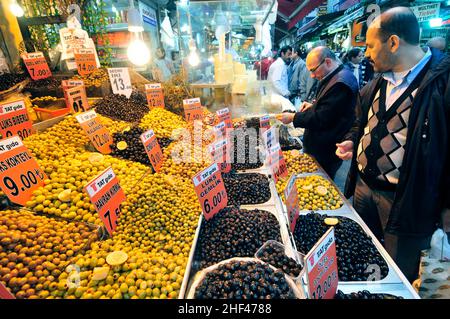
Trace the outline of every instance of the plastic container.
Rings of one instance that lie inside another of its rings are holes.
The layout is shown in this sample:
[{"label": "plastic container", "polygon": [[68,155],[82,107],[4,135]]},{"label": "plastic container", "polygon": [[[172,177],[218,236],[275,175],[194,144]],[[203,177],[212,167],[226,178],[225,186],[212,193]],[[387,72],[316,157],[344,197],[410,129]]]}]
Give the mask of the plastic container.
[{"label": "plastic container", "polygon": [[66,104],[64,99],[58,99],[55,101],[34,101],[33,104],[39,107],[33,108],[36,112],[37,116],[39,122],[60,116],[64,115],[70,112],[69,108],[67,108]]}]

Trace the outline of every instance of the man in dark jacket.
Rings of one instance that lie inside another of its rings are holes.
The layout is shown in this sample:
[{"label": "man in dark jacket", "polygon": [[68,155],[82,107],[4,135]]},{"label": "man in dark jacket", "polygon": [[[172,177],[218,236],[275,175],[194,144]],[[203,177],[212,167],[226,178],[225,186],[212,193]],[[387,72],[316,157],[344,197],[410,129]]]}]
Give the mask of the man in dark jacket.
[{"label": "man in dark jacket", "polygon": [[284,113],[277,116],[284,124],[293,123],[295,127],[301,127],[306,129],[304,135],[303,141],[305,152],[315,157],[320,164],[332,179],[336,173],[343,161],[335,155],[335,146],[336,142],[341,141],[345,134],[350,129],[355,118],[355,108],[358,91],[358,83],[352,72],[344,68],[338,61],[334,53],[328,47],[315,47],[308,55],[306,61],[306,66],[312,77],[319,80],[316,97],[314,103],[303,102],[300,108],[300,112],[294,113]]},{"label": "man in dark jacket", "polygon": [[450,58],[436,50],[427,48],[425,53],[419,45],[420,28],[414,13],[409,8],[397,7],[387,11],[373,21],[367,32],[366,41],[367,46],[366,57],[374,64],[374,71],[381,74],[362,89],[357,106],[358,117],[352,129],[342,143],[337,144],[336,154],[343,160],[353,158],[346,188],[346,196],[354,195],[354,207],[375,234],[384,244],[386,249],[410,281],[417,279],[421,250],[429,248],[431,236],[435,230],[441,214],[448,212],[450,207],[450,81]]}]

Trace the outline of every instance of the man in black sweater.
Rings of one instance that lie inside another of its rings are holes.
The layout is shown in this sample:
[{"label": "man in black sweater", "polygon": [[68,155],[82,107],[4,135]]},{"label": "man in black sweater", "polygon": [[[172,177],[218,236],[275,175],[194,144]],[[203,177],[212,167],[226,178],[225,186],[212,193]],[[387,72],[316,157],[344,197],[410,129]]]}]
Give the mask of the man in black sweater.
[{"label": "man in black sweater", "polygon": [[295,113],[283,113],[276,116],[285,124],[293,123],[295,127],[301,127],[306,129],[304,135],[304,148],[305,152],[315,157],[320,164],[332,179],[336,173],[343,161],[335,155],[335,144],[341,140],[351,127],[355,119],[355,107],[358,91],[358,83],[353,73],[342,66],[337,59],[335,55],[329,48],[321,46],[313,49],[308,55],[306,61],[306,67],[310,72],[312,77],[320,81],[318,85],[316,97],[313,103],[303,102],[300,108],[300,112]]}]

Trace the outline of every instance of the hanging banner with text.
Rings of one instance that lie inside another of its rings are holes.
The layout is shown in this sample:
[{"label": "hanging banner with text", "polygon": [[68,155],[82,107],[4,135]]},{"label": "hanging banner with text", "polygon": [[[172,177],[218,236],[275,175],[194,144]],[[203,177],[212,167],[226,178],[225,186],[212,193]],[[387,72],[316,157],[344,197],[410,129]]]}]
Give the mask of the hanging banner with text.
[{"label": "hanging banner with text", "polygon": [[219,121],[221,121],[225,122],[226,126],[226,128],[230,128],[233,127],[232,121],[231,118],[231,114],[228,108],[223,108],[223,109],[216,111],[216,113],[219,119]]},{"label": "hanging banner with text", "polygon": [[318,242],[308,253],[305,258],[307,270],[308,286],[310,299],[334,299],[337,290],[338,282],[338,273],[336,253],[336,247],[334,231],[334,227],[331,227],[321,238]]},{"label": "hanging banner with text", "polygon": [[69,111],[73,114],[80,112],[84,112],[90,109],[86,94],[85,87],[84,85],[79,85],[81,86],[77,86],[70,88],[66,89],[65,93],[67,96],[67,107],[71,110]]},{"label": "hanging banner with text", "polygon": [[47,177],[18,136],[14,136],[0,141],[0,188],[12,202],[23,206],[32,198],[33,191],[44,185],[44,181]]},{"label": "hanging banner with text", "polygon": [[128,98],[132,95],[132,87],[128,68],[108,68],[108,73],[112,89],[114,94],[124,95]]},{"label": "hanging banner with text", "polygon": [[154,83],[150,84],[145,84],[145,89],[148,105],[150,110],[154,108],[165,108],[164,97],[162,87],[160,83]]},{"label": "hanging banner with text", "polygon": [[191,99],[187,99],[183,100],[183,105],[185,114],[185,118],[186,122],[193,122],[197,120],[202,120],[204,115],[203,112],[203,106],[201,105],[200,98],[193,98]]},{"label": "hanging banner with text", "polygon": [[22,140],[35,132],[33,128],[27,112],[24,100],[19,100],[17,101],[0,104],[0,138],[6,138],[18,135]]},{"label": "hanging banner with text", "polygon": [[97,68],[96,58],[94,49],[74,49],[74,54],[75,62],[77,66],[77,70],[80,75],[82,76],[87,75],[95,71]]},{"label": "hanging banner with text", "polygon": [[78,115],[77,114],[76,118],[87,135],[89,139],[97,150],[103,154],[110,154],[111,150],[110,146],[113,144],[113,140],[107,129],[101,124],[94,110],[91,110]]},{"label": "hanging banner with text", "polygon": [[228,199],[223,180],[218,165],[215,163],[210,166],[193,177],[194,188],[200,203],[201,208],[206,220],[210,219],[222,209],[226,207],[228,203]]},{"label": "hanging banner with text", "polygon": [[291,231],[294,232],[297,219],[299,215],[299,207],[298,194],[297,187],[295,182],[297,177],[293,173],[290,178],[284,191],[285,201]]},{"label": "hanging banner with text", "polygon": [[30,75],[33,80],[38,80],[47,78],[52,76],[50,69],[46,60],[42,52],[36,52],[32,53],[25,53],[21,55],[25,65]]},{"label": "hanging banner with text", "polygon": [[150,161],[153,168],[156,172],[160,172],[163,162],[163,155],[162,150],[152,129],[144,132],[140,137]]},{"label": "hanging banner with text", "polygon": [[117,222],[120,212],[120,204],[127,199],[124,192],[120,186],[118,180],[111,167],[109,167],[85,186],[85,189],[89,196],[91,201],[104,224],[109,234],[112,236],[117,226]]}]

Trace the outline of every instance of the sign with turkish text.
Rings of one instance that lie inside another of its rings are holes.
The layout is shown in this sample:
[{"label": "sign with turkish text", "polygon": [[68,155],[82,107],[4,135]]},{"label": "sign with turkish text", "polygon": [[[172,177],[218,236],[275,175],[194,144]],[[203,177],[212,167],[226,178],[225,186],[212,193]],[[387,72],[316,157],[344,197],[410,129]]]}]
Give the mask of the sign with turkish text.
[{"label": "sign with turkish text", "polygon": [[431,4],[426,4],[417,6],[413,6],[409,8],[412,10],[416,17],[419,23],[422,22],[426,22],[430,20],[431,19],[439,17],[440,9],[440,3],[429,3]]},{"label": "sign with turkish text", "polygon": [[264,146],[267,151],[271,149],[273,147],[280,144],[279,143],[278,139],[277,141],[276,128],[272,127],[273,128],[268,129],[263,132],[262,133],[262,137],[264,142]]},{"label": "sign with turkish text", "polygon": [[154,130],[149,130],[145,132],[140,137],[153,168],[156,172],[160,172],[163,162],[163,155],[162,150],[153,131]]},{"label": "sign with turkish text", "polygon": [[294,232],[297,219],[299,215],[299,208],[298,193],[295,181],[296,181],[296,177],[294,173],[288,181],[287,185],[284,191],[285,201],[287,212],[289,219],[289,223],[291,231]]},{"label": "sign with turkish text", "polygon": [[78,121],[92,143],[97,150],[103,154],[110,154],[111,150],[110,146],[113,144],[113,140],[107,129],[101,124],[94,110],[91,110],[80,114],[76,116],[77,121]]},{"label": "sign with turkish text", "polygon": [[124,95],[128,98],[132,95],[132,88],[131,81],[128,68],[124,67],[125,68],[108,68],[108,73],[112,89],[114,94]]},{"label": "sign with turkish text", "polygon": [[70,88],[66,89],[67,99],[67,105],[70,110],[71,113],[74,114],[79,112],[83,112],[88,111],[90,107],[88,102],[84,85],[79,85],[81,86],[77,86]]},{"label": "sign with turkish text", "polygon": [[265,128],[266,130],[270,128],[270,117],[269,115],[265,115],[261,117],[260,118],[260,128],[264,130]]},{"label": "sign with turkish text", "polygon": [[231,114],[228,108],[224,108],[217,111],[216,112],[217,115],[219,119],[219,121],[224,122],[225,122],[226,126],[226,128],[230,128],[234,125],[232,125]]},{"label": "sign with turkish text", "polygon": [[193,122],[197,120],[202,120],[204,115],[203,112],[203,106],[201,105],[200,98],[193,98],[191,99],[187,99],[183,100],[183,104],[185,115],[185,120],[188,122]]},{"label": "sign with turkish text", "polygon": [[154,108],[165,108],[164,97],[162,87],[160,83],[154,83],[150,84],[145,84],[145,88],[148,105],[150,110]]},{"label": "sign with turkish text", "polygon": [[0,138],[6,138],[18,135],[22,140],[35,132],[33,128],[27,112],[24,100],[19,100],[17,101],[4,103],[0,104]]},{"label": "sign with turkish text", "polygon": [[33,53],[23,53],[21,56],[28,71],[32,79],[35,80],[44,79],[52,76],[50,69],[46,60],[42,52],[35,52]]},{"label": "sign with turkish text", "polygon": [[224,138],[210,145],[208,148],[214,162],[217,163],[222,173],[228,173],[231,169],[231,165],[228,160],[229,149],[230,147],[229,139],[228,138]]},{"label": "sign with turkish text", "polygon": [[279,144],[275,145],[275,146],[270,148],[267,153],[269,167],[272,173],[275,183],[281,178],[284,178],[288,176],[288,172],[286,164],[281,148]]},{"label": "sign with turkish text", "polygon": [[82,76],[87,75],[91,73],[97,69],[97,65],[96,61],[95,50],[93,49],[83,49],[79,48],[81,49],[74,49],[74,55],[75,61],[77,65],[77,69],[78,73]]}]

